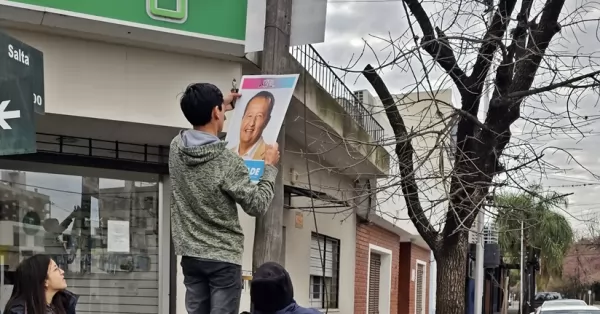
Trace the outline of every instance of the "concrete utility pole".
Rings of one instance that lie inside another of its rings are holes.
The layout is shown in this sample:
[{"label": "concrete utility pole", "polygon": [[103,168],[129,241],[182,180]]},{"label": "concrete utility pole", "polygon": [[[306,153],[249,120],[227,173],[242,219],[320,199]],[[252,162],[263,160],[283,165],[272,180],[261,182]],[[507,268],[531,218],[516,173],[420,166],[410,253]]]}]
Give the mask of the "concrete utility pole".
[{"label": "concrete utility pole", "polygon": [[[282,264],[284,259],[283,244],[283,215],[284,199],[283,170],[282,166],[285,147],[285,123],[283,124],[277,140],[282,157],[278,166],[279,171],[275,183],[275,195],[270,207],[265,215],[256,219],[253,258],[253,271],[266,261],[273,261]],[[266,0],[266,11],[264,45],[262,56],[262,74],[287,74],[288,68],[287,61],[289,57],[292,5],[292,0]]]},{"label": "concrete utility pole", "polygon": [[525,304],[525,295],[524,290],[525,286],[524,282],[525,278],[524,271],[525,273],[525,256],[524,233],[524,223],[522,217],[521,224],[521,232],[520,247],[521,245],[520,252],[520,284],[519,307],[519,313],[524,314]]},{"label": "concrete utility pole", "polygon": [[[480,207],[477,217],[477,234],[476,257],[475,287],[474,310],[474,314],[483,314],[483,309],[484,279],[485,278],[484,271],[484,245],[485,247],[483,231],[484,233],[485,215],[485,201]],[[487,76],[484,84],[483,93],[481,99],[481,103],[483,106],[481,121],[485,121],[489,107],[490,97],[489,92],[490,82]],[[492,26],[493,16],[494,13],[493,0],[485,1],[488,6],[488,28]]]}]

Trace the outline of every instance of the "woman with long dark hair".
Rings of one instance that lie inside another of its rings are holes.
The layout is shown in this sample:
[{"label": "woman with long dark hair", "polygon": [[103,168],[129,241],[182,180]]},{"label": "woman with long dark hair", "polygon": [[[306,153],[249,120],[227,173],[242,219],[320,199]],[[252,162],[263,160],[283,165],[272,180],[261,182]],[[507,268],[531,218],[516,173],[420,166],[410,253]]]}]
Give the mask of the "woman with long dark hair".
[{"label": "woman with long dark hair", "polygon": [[9,314],[76,314],[75,309],[78,297],[72,293],[66,290],[67,284],[64,278],[64,271],[47,255],[36,255],[22,261],[16,270],[15,276],[15,280],[12,294],[6,306],[4,313]]}]

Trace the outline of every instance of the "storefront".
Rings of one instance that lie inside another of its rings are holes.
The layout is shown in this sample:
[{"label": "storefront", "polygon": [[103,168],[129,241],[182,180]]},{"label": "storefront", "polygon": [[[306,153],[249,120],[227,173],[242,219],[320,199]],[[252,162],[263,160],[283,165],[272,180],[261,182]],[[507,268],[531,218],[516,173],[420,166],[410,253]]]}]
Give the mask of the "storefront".
[{"label": "storefront", "polygon": [[46,114],[37,118],[37,154],[0,158],[0,261],[2,273],[0,308],[6,303],[14,270],[22,259],[35,254],[51,254],[64,269],[69,289],[81,296],[76,313],[147,313],[152,314],[175,313],[178,291],[177,260],[173,254],[170,240],[169,185],[167,161],[169,143],[178,131],[188,126],[179,109],[178,98],[188,84],[195,82],[212,82],[224,90],[231,88],[231,79],[241,77],[241,63],[202,55],[135,46],[46,32],[42,29],[26,30],[16,27],[2,29],[12,36],[44,51],[45,73]]},{"label": "storefront", "polygon": [[159,299],[168,300],[169,282],[161,280],[161,275],[169,273],[169,268],[163,269],[160,261],[169,260],[170,248],[161,244],[169,242],[163,223],[165,214],[164,201],[166,197],[162,176],[158,173],[150,173],[68,166],[44,163],[1,160],[0,165],[0,241],[4,271],[4,285],[11,285],[11,275],[22,259],[37,254],[49,254],[64,270],[69,289],[81,296],[77,309],[79,313],[163,313]]}]

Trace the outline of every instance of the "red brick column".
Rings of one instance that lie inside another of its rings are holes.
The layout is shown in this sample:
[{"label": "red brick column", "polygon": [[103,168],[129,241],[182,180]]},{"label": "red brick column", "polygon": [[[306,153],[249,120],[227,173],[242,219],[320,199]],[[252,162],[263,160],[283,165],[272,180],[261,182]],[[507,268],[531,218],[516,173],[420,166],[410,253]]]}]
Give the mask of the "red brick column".
[{"label": "red brick column", "polygon": [[355,299],[354,314],[366,314],[367,308],[367,293],[368,289],[367,285],[369,266],[369,243],[392,251],[392,272],[390,306],[390,313],[394,314],[398,313],[398,283],[400,248],[400,237],[395,234],[375,225],[358,222],[357,227],[355,281]]},{"label": "red brick column", "polygon": [[400,250],[402,253],[400,257],[399,269],[398,300],[398,314],[415,314],[415,299],[416,295],[415,290],[415,283],[412,279],[412,270],[416,268],[416,261],[419,260],[426,263],[426,270],[425,268],[426,279],[425,314],[429,314],[429,288],[430,275],[429,271],[430,265],[430,250],[418,246],[409,242],[403,242],[400,246]]}]

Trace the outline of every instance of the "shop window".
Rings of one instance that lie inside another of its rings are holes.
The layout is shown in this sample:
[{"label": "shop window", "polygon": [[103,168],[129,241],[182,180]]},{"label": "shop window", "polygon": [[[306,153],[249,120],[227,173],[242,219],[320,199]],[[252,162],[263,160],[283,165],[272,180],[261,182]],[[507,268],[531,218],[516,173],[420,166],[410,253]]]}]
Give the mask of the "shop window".
[{"label": "shop window", "polygon": [[338,288],[339,276],[339,257],[340,247],[339,240],[319,234],[313,233],[311,241],[310,279],[309,290],[309,299],[311,307],[323,309],[337,309],[338,305],[339,287]]},{"label": "shop window", "polygon": [[[60,171],[54,167],[37,165],[36,170],[47,168],[56,173],[33,171],[12,171],[0,169],[0,244],[4,269],[9,273],[14,272],[21,260],[35,254],[49,254],[63,270],[70,290],[80,296],[77,309],[77,313],[159,313],[158,304],[159,295],[158,286],[159,255],[158,240],[158,176],[134,173],[65,167],[59,167]],[[13,288],[4,282],[3,293]]]}]

